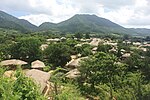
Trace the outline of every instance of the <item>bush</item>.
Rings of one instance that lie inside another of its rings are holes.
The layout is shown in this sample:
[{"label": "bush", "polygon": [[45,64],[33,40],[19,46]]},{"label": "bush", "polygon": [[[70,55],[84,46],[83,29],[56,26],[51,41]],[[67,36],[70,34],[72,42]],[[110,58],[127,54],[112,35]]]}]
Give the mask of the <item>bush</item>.
[{"label": "bush", "polygon": [[68,84],[67,85],[66,84],[60,94],[56,95],[55,99],[58,100],[84,100],[83,96],[82,98],[80,92],[78,90],[75,86]]},{"label": "bush", "polygon": [[42,94],[41,96],[41,92],[40,94],[39,89],[35,83],[29,78],[24,76],[22,72],[20,71],[22,70],[18,70],[16,74],[17,79],[15,80],[11,78],[4,77],[3,74],[5,70],[1,68],[0,69],[0,100],[46,100]]}]

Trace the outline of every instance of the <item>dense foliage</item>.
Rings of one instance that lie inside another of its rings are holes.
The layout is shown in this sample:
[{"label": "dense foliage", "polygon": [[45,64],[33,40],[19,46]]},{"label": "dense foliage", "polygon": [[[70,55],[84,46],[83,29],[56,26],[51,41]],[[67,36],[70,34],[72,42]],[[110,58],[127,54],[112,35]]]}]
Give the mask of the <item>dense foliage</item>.
[{"label": "dense foliage", "polygon": [[69,60],[70,62],[71,57],[70,59],[70,51],[69,46],[65,45],[61,44],[63,43],[59,43],[57,44],[50,44],[46,50],[45,51],[45,56],[48,62],[49,63],[56,67],[61,66],[63,67]]},{"label": "dense foliage", "polygon": [[[0,99],[3,100],[36,100],[34,99],[39,100],[45,100],[45,99],[41,94],[39,91],[39,87],[29,78],[24,76],[21,70],[16,70],[18,71],[14,72],[15,75],[13,77],[9,78],[4,76],[3,74],[5,70],[1,68],[0,69]],[[12,78],[15,77],[17,78]]]},{"label": "dense foliage", "polygon": [[20,39],[10,47],[11,54],[12,58],[21,59],[25,61],[31,62],[37,59],[41,59],[41,51],[39,47],[40,47],[41,43],[41,41],[37,38],[22,38]]},{"label": "dense foliage", "polygon": [[[141,47],[133,45],[133,42],[139,42],[139,40],[143,46],[145,42],[141,42],[142,41],[149,40],[147,36],[144,40],[143,38],[129,37],[125,35],[123,36],[118,36],[119,34],[115,33],[113,36],[108,34],[106,35],[94,34],[90,34],[90,37],[96,37],[102,40],[109,42],[111,41],[117,43],[117,45],[107,45],[102,42],[98,45],[98,49],[93,53],[91,52],[94,47],[79,39],[84,37],[89,38],[88,34],[81,33],[73,34],[56,34],[51,31],[37,32],[30,34],[21,34],[17,31],[11,30],[0,29],[0,61],[7,59],[13,59],[11,58],[21,59],[28,62],[30,65],[33,60],[39,59],[43,61],[46,65],[43,71],[50,73],[51,77],[49,81],[53,84],[54,88],[49,92],[48,96],[55,100],[73,100],[92,99],[111,100],[109,99],[126,100],[149,100],[150,96],[150,50],[149,46],[145,46],[141,48],[146,48],[146,51],[140,50]],[[40,100],[45,99],[39,92],[39,88],[31,79],[26,77],[17,69],[15,76],[18,79],[4,77],[5,70],[0,68],[0,99],[5,100],[18,100],[22,99],[33,100]],[[80,58],[80,53],[82,57],[89,56],[81,62],[81,66],[75,68],[81,72],[78,78],[71,79],[66,77],[66,73],[70,71],[68,68],[64,67],[71,59],[70,55],[74,55]],[[54,38],[61,39],[57,42],[48,41],[46,40],[50,38],[52,39]],[[49,46],[42,51],[40,48],[43,43]],[[122,56],[127,53],[131,53],[129,57],[124,57]],[[115,53],[110,52],[111,49],[116,49]],[[79,36],[78,39],[74,38],[77,35],[81,35],[82,37]],[[61,37],[66,37],[62,39]]]}]

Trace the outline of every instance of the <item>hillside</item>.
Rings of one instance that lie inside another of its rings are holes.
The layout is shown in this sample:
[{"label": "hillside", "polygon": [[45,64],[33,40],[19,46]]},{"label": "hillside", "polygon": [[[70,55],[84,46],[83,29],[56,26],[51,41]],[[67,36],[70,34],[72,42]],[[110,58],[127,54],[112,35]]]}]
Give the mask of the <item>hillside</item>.
[{"label": "hillside", "polygon": [[43,23],[39,26],[39,30],[48,30],[56,27],[56,24],[54,23],[49,22],[45,22]]},{"label": "hillside", "polygon": [[149,36],[150,34],[150,29],[144,28],[131,28],[129,29],[141,35],[145,36]]},{"label": "hillside", "polygon": [[149,35],[150,31],[150,29],[146,29],[142,28],[141,29],[125,28],[107,19],[99,17],[95,15],[83,14],[77,14],[67,20],[61,22],[56,24],[57,23],[46,22],[42,24],[38,27],[32,24],[26,20],[22,19],[19,19],[13,16],[2,11],[0,11],[0,28],[2,28],[18,30],[25,33],[31,31],[45,31],[49,30],[58,31],[62,33],[68,33],[66,32],[72,33],[81,32],[85,33],[88,32],[105,33],[117,33],[124,34],[124,33],[135,36],[145,36]]},{"label": "hillside", "polygon": [[27,21],[23,19],[19,19],[2,11],[0,11],[0,21],[1,23],[0,28],[6,28],[19,30],[24,32],[25,31],[33,31],[37,30],[37,26],[34,25]]},{"label": "hillside", "polygon": [[47,29],[45,30],[49,29],[53,29],[51,28],[58,30],[62,32],[69,32],[73,33],[78,32],[91,32],[108,33],[132,33],[131,31],[113,22],[111,22],[111,21],[104,18],[99,17],[95,15],[82,14],[79,14],[75,15],[69,19],[54,25],[55,24],[49,23],[44,23],[38,27],[42,30]]},{"label": "hillside", "polygon": [[29,31],[20,25],[14,22],[10,21],[0,18],[0,24],[1,22],[0,27],[0,28],[11,29],[20,30],[18,31],[25,32]]}]

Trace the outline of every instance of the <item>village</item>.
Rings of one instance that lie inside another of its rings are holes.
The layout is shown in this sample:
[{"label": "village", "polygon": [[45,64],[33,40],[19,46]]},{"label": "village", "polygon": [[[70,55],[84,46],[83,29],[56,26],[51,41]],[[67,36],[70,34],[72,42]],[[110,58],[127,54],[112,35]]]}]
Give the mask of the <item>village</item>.
[{"label": "village", "polygon": [[[137,51],[146,52],[148,51],[148,46],[149,48],[150,44],[148,41],[133,41],[130,39],[125,39],[120,42],[118,39],[104,38],[91,37],[87,39],[85,38],[73,38],[73,41],[77,41],[73,48],[82,48],[82,46],[88,47],[89,50],[87,54],[83,54],[79,52],[72,55],[70,55],[70,61],[67,61],[65,65],[61,67],[61,70],[55,69],[53,68],[51,69],[46,66],[50,65],[46,62],[44,62],[39,59],[37,59],[29,63],[20,59],[11,59],[11,54],[10,57],[10,59],[7,59],[0,62],[0,66],[3,67],[8,67],[8,70],[5,71],[4,76],[4,77],[8,77],[14,79],[12,80],[17,80],[17,79],[14,75],[18,67],[21,68],[26,77],[33,79],[33,80],[40,88],[40,92],[46,97],[51,100],[53,98],[49,95],[55,91],[60,91],[63,90],[64,86],[57,86],[50,80],[54,73],[56,74],[56,70],[58,70],[57,73],[59,72],[63,73],[62,77],[63,76],[65,80],[69,80],[73,81],[77,79],[81,74],[79,70],[78,69],[80,65],[84,62],[84,60],[88,59],[93,55],[97,54],[97,52],[103,52],[113,54],[117,56],[118,58],[118,62],[116,63],[125,63],[132,55],[137,49]],[[59,38],[47,38],[45,41],[39,48],[43,51],[48,48],[49,45],[52,44],[62,43],[72,39],[65,37],[61,37]],[[145,57],[143,54],[139,57],[142,59],[146,58]],[[47,68],[48,68],[48,70],[44,70]],[[139,66],[134,66],[137,67]]]}]

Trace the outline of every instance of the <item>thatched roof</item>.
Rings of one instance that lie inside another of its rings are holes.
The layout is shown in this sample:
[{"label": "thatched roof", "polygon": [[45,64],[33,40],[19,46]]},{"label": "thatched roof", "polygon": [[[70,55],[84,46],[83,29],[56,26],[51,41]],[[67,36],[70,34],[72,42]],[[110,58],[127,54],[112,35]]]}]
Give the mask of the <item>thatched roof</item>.
[{"label": "thatched roof", "polygon": [[46,72],[35,69],[31,69],[31,70],[25,72],[25,75],[28,77],[33,78],[31,79],[35,80],[35,81],[39,86],[40,84],[40,89],[42,93],[47,84],[47,82],[50,78],[50,74]]},{"label": "thatched roof", "polygon": [[27,64],[27,62],[20,60],[14,59],[10,59],[12,60],[5,60],[0,62],[0,65],[4,66],[15,65],[23,65]]},{"label": "thatched roof", "polygon": [[80,71],[79,73],[78,69],[74,69],[65,74],[67,78],[73,79],[74,78],[78,77],[80,75]]},{"label": "thatched roof", "polygon": [[79,66],[80,66],[81,59],[82,60],[86,58],[89,58],[87,57],[82,57],[77,59],[73,59],[65,65],[69,68],[75,68]]},{"label": "thatched roof", "polygon": [[76,59],[77,57],[77,55],[71,55],[71,59]]},{"label": "thatched roof", "polygon": [[48,46],[48,44],[42,44],[40,47],[40,48],[43,52]]},{"label": "thatched roof", "polygon": [[76,47],[80,47],[85,44],[90,44],[87,42],[83,42],[85,43],[81,43],[74,46]]},{"label": "thatched roof", "polygon": [[118,51],[114,48],[113,48],[108,51],[110,52],[116,52]]},{"label": "thatched roof", "polygon": [[122,55],[123,58],[127,58],[131,56],[131,54],[130,53],[126,53]]},{"label": "thatched roof", "polygon": [[31,68],[41,68],[45,67],[45,64],[41,61],[37,60],[31,63]]},{"label": "thatched roof", "polygon": [[93,51],[97,51],[97,47],[95,47],[91,50]]},{"label": "thatched roof", "polygon": [[15,72],[16,71],[10,70],[9,71],[5,71],[4,73],[4,77],[8,77],[14,80],[18,79],[14,76]]},{"label": "thatched roof", "polygon": [[103,44],[106,45],[117,46],[117,43],[109,42],[108,41]]},{"label": "thatched roof", "polygon": [[54,38],[56,39],[47,39],[48,42],[52,41],[53,42],[58,42],[62,40],[58,38]]},{"label": "thatched roof", "polygon": [[91,42],[90,41],[90,45],[94,46],[98,46],[98,45],[100,41],[101,40],[97,38],[93,38]]}]

